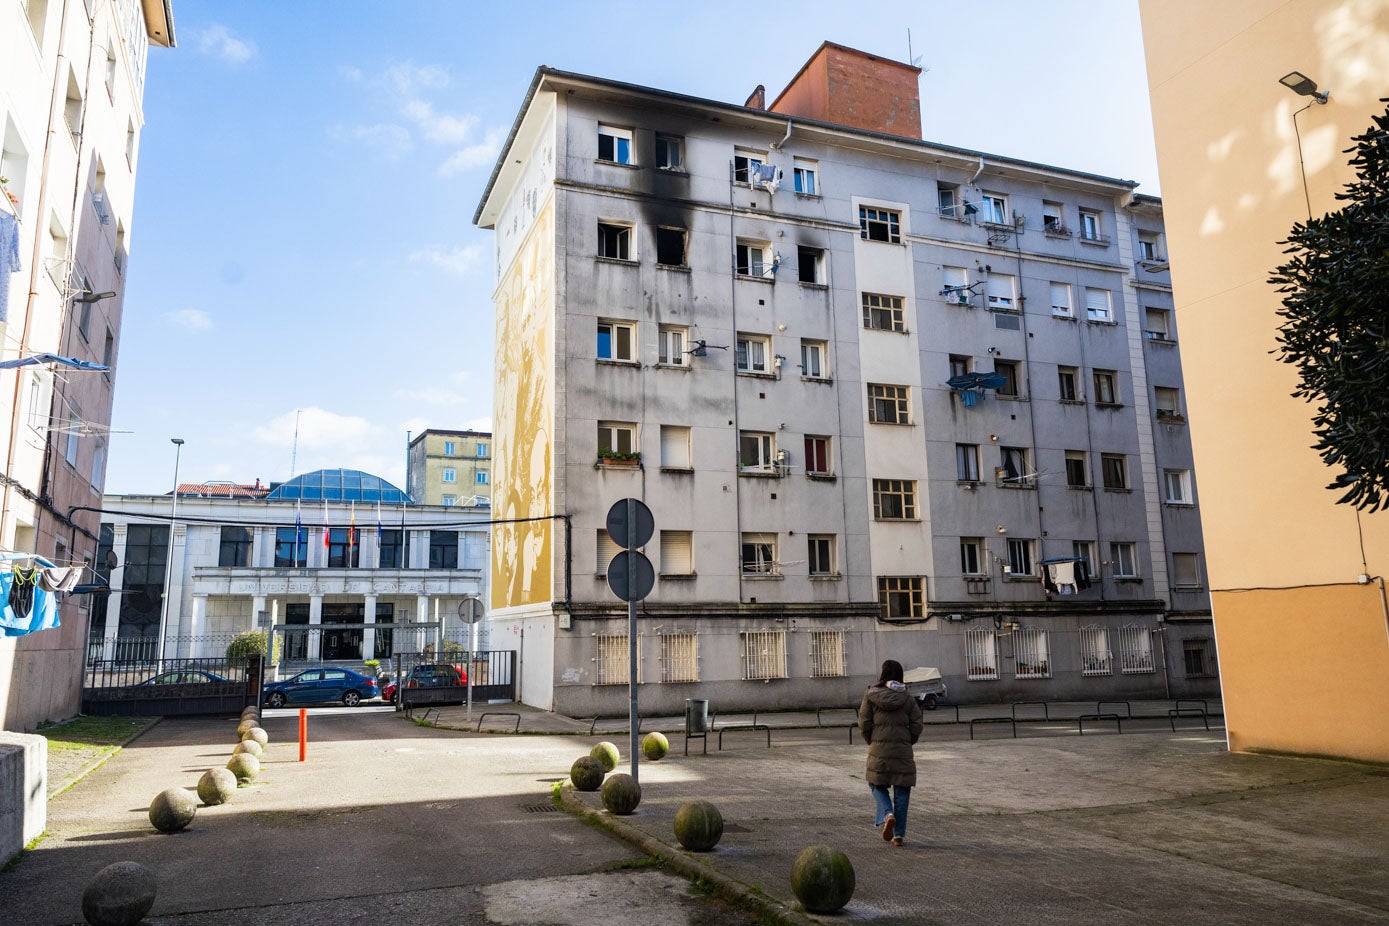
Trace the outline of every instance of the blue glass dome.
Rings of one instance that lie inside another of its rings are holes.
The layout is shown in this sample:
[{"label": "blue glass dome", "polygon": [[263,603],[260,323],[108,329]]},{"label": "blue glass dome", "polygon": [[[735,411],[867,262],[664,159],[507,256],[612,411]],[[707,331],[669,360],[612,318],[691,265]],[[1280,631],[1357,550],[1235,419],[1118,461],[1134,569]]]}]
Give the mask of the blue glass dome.
[{"label": "blue glass dome", "polygon": [[380,503],[388,505],[413,504],[407,494],[380,477],[356,470],[344,469],[323,469],[300,475],[274,488],[267,497],[271,499],[290,500],[302,499],[315,501]]}]

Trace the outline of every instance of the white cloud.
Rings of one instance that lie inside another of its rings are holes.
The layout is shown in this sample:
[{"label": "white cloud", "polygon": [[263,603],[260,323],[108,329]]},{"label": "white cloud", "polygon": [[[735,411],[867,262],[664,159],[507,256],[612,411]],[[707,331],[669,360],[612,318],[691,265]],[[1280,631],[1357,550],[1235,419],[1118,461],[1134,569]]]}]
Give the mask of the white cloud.
[{"label": "white cloud", "polygon": [[195,309],[186,309],[168,313],[164,316],[172,323],[190,330],[203,330],[211,328],[213,324],[212,317],[206,311]]},{"label": "white cloud", "polygon": [[254,43],[238,38],[225,26],[217,24],[199,32],[195,32],[194,37],[195,46],[200,53],[215,56],[230,64],[240,64],[256,56],[257,49]]},{"label": "white cloud", "polygon": [[446,177],[468,170],[491,165],[495,160],[505,137],[506,129],[495,128],[489,131],[482,142],[458,150],[441,165],[438,172],[440,176]]},{"label": "white cloud", "polygon": [[401,158],[413,148],[413,142],[410,131],[403,126],[387,123],[373,125],[335,126],[329,129],[329,134],[334,140],[348,142],[361,142],[376,150],[388,159],[395,160]]},{"label": "white cloud", "polygon": [[405,61],[388,68],[376,82],[387,87],[403,98],[413,97],[422,89],[442,89],[448,86],[450,78],[446,69],[435,65],[417,66],[412,61]]},{"label": "white cloud", "polygon": [[434,142],[451,145],[460,144],[467,140],[477,122],[477,117],[471,115],[455,116],[437,113],[429,102],[418,99],[406,100],[402,107],[402,112],[417,124],[426,139]]},{"label": "white cloud", "polygon": [[423,262],[458,275],[467,275],[485,256],[484,248],[476,243],[449,249],[435,247],[425,248],[414,252],[409,255],[410,262]]},{"label": "white cloud", "polygon": [[[372,426],[366,419],[356,416],[344,416],[315,407],[287,411],[264,425],[252,429],[251,437],[258,442],[283,448],[295,447],[297,429],[297,445],[300,450],[327,450],[359,448],[372,442]],[[342,462],[324,465],[341,466]]]}]

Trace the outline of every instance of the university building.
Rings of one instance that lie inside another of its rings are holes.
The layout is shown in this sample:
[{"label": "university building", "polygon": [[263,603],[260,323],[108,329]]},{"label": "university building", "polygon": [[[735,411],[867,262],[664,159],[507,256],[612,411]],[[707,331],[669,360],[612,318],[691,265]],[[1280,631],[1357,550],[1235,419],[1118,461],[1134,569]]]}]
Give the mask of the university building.
[{"label": "university building", "polygon": [[1161,205],[1126,181],[922,140],[917,68],[826,42],[770,105],[761,86],[740,106],[543,67],[537,71],[474,219],[496,233],[495,536],[492,583],[493,639],[525,636],[523,691],[528,702],[578,716],[626,712],[628,672],[626,606],[609,591],[605,574],[616,549],[604,527],[612,503],[636,496],[653,510],[657,534],[645,548],[657,581],[639,609],[638,674],[650,710],[678,712],[685,697],[709,698],[717,709],[853,704],[884,658],[940,669],[955,701],[1205,695],[1218,690],[1203,551]]}]

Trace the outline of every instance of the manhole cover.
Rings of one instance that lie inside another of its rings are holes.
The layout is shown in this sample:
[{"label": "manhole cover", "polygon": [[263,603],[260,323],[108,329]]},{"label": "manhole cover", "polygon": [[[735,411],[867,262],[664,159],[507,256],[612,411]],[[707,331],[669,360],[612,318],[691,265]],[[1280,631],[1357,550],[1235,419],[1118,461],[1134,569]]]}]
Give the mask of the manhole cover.
[{"label": "manhole cover", "polygon": [[556,778],[547,778],[537,779],[538,782],[543,783],[548,783],[561,782],[567,780],[566,778],[562,777]]},{"label": "manhole cover", "polygon": [[557,812],[559,807],[550,803],[545,804],[523,805],[522,809],[528,813],[542,813]]}]

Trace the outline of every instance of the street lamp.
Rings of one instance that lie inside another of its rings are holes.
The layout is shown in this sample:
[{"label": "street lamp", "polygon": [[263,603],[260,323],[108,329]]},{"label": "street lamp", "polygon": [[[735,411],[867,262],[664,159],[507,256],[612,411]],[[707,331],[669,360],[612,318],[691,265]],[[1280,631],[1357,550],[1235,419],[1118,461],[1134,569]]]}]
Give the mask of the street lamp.
[{"label": "street lamp", "polygon": [[171,442],[176,446],[176,454],[174,472],[174,481],[166,560],[166,572],[162,599],[157,656],[161,663],[164,657],[165,643],[168,621],[170,587],[172,583],[174,536],[179,486],[178,477],[181,449],[185,441],[180,438],[171,438]]}]

